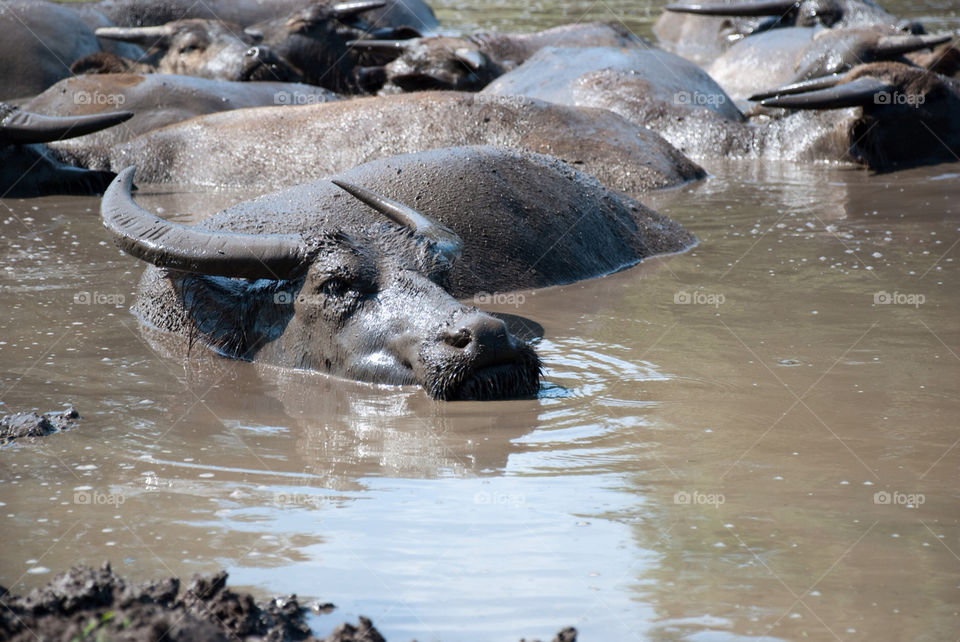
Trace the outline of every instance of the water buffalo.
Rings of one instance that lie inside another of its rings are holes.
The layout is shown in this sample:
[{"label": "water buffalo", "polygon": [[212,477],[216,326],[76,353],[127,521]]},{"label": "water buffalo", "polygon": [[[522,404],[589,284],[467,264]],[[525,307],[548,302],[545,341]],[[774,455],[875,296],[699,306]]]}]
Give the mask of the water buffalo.
[{"label": "water buffalo", "polygon": [[[271,0],[267,2],[260,0],[206,0],[199,2],[192,0],[102,0],[93,6],[107,16],[116,24],[122,26],[146,26],[159,25],[178,20],[194,18],[226,21],[246,27],[317,4],[317,0]],[[382,7],[368,11],[365,16],[374,29],[388,29],[409,26],[424,34],[434,32],[438,25],[432,9],[422,0],[384,0]]]},{"label": "water buffalo", "polygon": [[89,194],[101,192],[114,176],[113,172],[88,170],[67,165],[59,161],[43,143],[86,134],[119,124],[133,115],[129,112],[118,112],[72,117],[47,117],[0,102],[0,198],[13,198],[52,194]]},{"label": "water buffalo", "polygon": [[369,39],[350,42],[352,48],[371,54],[381,66],[363,68],[362,73],[366,80],[360,84],[371,93],[378,90],[384,94],[427,89],[449,89],[477,91],[504,72],[515,68],[544,46],[584,47],[605,46],[627,47],[650,46],[649,42],[635,35],[618,23],[589,22],[560,26],[534,33],[515,34],[507,33],[479,33],[460,38],[450,36],[396,40]]},{"label": "water buffalo", "polygon": [[[69,67],[76,59],[102,51],[101,43],[94,34],[93,26],[108,24],[104,17],[91,10],[83,11],[42,1],[13,0],[0,3],[0,32],[4,33],[0,47],[0,100],[24,98],[37,94],[61,79],[71,75]],[[143,53],[138,47],[123,45],[113,51],[121,55],[136,56]]]},{"label": "water buffalo", "polygon": [[316,3],[280,18],[275,18],[241,29],[238,25],[220,20],[193,18],[173,21],[160,26],[100,28],[96,32],[99,37],[137,43],[156,51],[155,67],[158,72],[190,75],[225,80],[249,80],[302,81],[338,91],[349,91],[355,88],[353,62],[346,44],[349,39],[365,35],[355,24],[363,12],[383,5],[383,0],[356,0],[334,4]]},{"label": "water buffalo", "polygon": [[134,114],[124,125],[56,143],[53,147],[68,154],[73,162],[88,167],[107,167],[110,150],[119,144],[149,131],[199,115],[248,107],[267,105],[287,105],[320,103],[339,99],[337,95],[327,90],[310,85],[270,82],[244,83],[166,74],[101,74],[66,78],[23,105],[25,109],[41,113],[68,116],[102,113],[120,107]]},{"label": "water buffalo", "polygon": [[[103,27],[96,30],[97,37],[138,44],[155,51],[147,67],[132,67],[131,71],[145,71],[149,69],[161,73],[188,75],[221,80],[248,81],[262,80],[286,82],[300,81],[300,74],[269,47],[258,43],[259,38],[245,32],[237,25],[216,20],[184,19],[157,26],[137,27]],[[84,71],[92,71],[87,60],[79,62]]]},{"label": "water buffalo", "polygon": [[574,163],[607,185],[632,193],[680,184],[703,176],[702,170],[657,135],[605,110],[585,110],[548,104],[538,100],[479,95],[460,92],[429,92],[369,98],[290,108],[256,108],[208,115],[148,133],[112,150],[110,166],[116,169],[136,164],[141,181],[204,185],[275,188],[320,178],[378,158],[446,146],[489,144],[550,154]]},{"label": "water buffalo", "polygon": [[[142,278],[135,312],[147,326],[191,337],[226,356],[294,368],[314,370],[361,381],[420,385],[435,399],[491,399],[533,395],[538,390],[540,362],[532,348],[509,333],[503,321],[457,301],[455,297],[565,283],[622,269],[652,254],[681,251],[694,240],[681,226],[601,186],[593,179],[550,157],[519,154],[491,146],[443,149],[375,161],[326,180],[305,184],[229,208],[193,226],[169,223],[136,206],[129,194],[134,169],[123,170],[105,194],[101,210],[104,222],[123,250],[152,264]],[[402,203],[416,203],[419,212]]]},{"label": "water buffalo", "polygon": [[842,28],[875,26],[914,33],[924,33],[921,25],[895,17],[870,0],[749,0],[730,2],[709,0],[704,2],[670,4],[654,25],[653,31],[664,48],[700,64],[708,64],[732,45],[748,36],[776,28],[791,27],[819,27]]},{"label": "water buffalo", "polygon": [[[771,113],[766,109],[747,118],[734,106],[731,98],[707,75],[694,84],[698,68],[688,61],[665,52],[602,48],[594,49],[544,49],[519,68],[496,80],[481,93],[531,96],[570,105],[611,109],[635,124],[653,129],[684,153],[696,159],[748,157],[796,161],[824,160],[850,162],[878,169],[952,159],[958,90],[956,81],[903,63],[875,63],[856,67],[843,78],[860,77],[852,74],[880,74],[885,88],[878,82],[855,102],[849,95],[840,101],[806,102],[802,111]],[[785,90],[766,92],[771,95],[818,89],[816,83]],[[790,103],[770,98],[763,107],[793,107]],[[865,133],[864,122],[870,126],[869,145],[860,140]],[[900,134],[901,130],[913,137],[910,150]],[[676,90],[678,76],[684,78],[684,89]],[[818,83],[838,83],[836,77]]]},{"label": "water buffalo", "polygon": [[798,83],[793,86],[769,92],[772,96],[761,101],[764,106],[798,110],[829,110],[853,108],[858,112],[856,120],[848,127],[848,152],[851,157],[872,167],[882,168],[941,162],[952,162],[960,159],[960,80],[944,77],[930,71],[899,63],[884,62],[858,66],[846,73]]},{"label": "water buffalo", "polygon": [[902,60],[904,54],[927,49],[952,40],[953,35],[913,35],[892,32],[888,29],[875,27],[834,29],[817,29],[796,27],[767,32],[744,39],[732,47],[707,68],[711,76],[734,98],[744,98],[765,89],[829,74],[844,72],[858,64],[888,60]]}]

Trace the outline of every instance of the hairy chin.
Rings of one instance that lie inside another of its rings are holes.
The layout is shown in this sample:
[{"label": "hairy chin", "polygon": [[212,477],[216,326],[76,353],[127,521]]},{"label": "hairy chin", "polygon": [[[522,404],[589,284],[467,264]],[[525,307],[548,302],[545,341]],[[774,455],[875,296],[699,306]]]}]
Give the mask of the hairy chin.
[{"label": "hairy chin", "polygon": [[430,395],[435,399],[448,401],[461,400],[500,400],[535,396],[539,390],[541,370],[541,361],[531,346],[525,345],[515,360],[511,362],[476,369],[468,362],[458,362],[443,364],[427,364],[427,372],[434,373],[423,385]]}]

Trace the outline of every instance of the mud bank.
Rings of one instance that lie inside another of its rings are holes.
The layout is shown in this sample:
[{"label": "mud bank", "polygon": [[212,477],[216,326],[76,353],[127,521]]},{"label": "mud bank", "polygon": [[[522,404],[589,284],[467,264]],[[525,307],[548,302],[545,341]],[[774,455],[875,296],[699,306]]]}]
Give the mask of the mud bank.
[{"label": "mud bank", "polygon": [[[18,642],[30,640],[111,640],[144,642],[162,639],[170,642],[196,640],[224,641],[247,640],[326,642],[386,642],[369,619],[361,616],[357,624],[342,623],[326,638],[316,638],[303,619],[307,611],[293,595],[258,604],[250,594],[237,594],[226,587],[227,573],[222,571],[212,576],[195,576],[183,592],[179,578],[169,578],[139,583],[127,583],[106,564],[98,569],[78,565],[24,596],[12,596],[4,587],[0,588],[0,639]],[[558,633],[553,642],[576,642],[576,630],[569,628]]]}]

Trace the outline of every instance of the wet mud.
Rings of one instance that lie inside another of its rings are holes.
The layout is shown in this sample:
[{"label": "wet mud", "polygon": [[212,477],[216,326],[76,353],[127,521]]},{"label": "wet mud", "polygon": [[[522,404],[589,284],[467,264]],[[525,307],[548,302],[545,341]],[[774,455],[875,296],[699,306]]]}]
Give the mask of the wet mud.
[{"label": "wet mud", "polygon": [[[294,594],[258,603],[250,594],[234,592],[227,587],[228,574],[224,571],[208,576],[195,575],[182,591],[180,579],[172,577],[137,583],[124,581],[107,563],[98,569],[80,565],[74,567],[24,596],[12,595],[0,585],[0,639],[14,642],[39,640],[104,640],[152,642],[156,640],[182,641],[205,640],[213,642],[244,640],[324,642],[387,642],[368,617],[359,616],[357,624],[341,623],[325,638],[316,637],[304,620],[307,610],[322,612],[334,607],[329,604],[313,603],[309,608],[301,606]],[[576,630],[568,627],[557,634],[553,642],[576,642]]]}]

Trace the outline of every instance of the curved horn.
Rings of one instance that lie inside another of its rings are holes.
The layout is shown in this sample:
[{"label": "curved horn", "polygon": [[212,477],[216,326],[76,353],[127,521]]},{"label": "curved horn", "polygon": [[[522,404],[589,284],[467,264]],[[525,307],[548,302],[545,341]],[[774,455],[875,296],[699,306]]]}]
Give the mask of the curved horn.
[{"label": "curved horn", "polygon": [[871,53],[878,58],[885,58],[898,56],[902,54],[924,49],[931,48],[954,39],[952,34],[929,34],[927,35],[890,35],[880,37],[875,46],[871,48]]},{"label": "curved horn", "polygon": [[248,234],[202,231],[163,220],[138,206],[130,195],[135,167],[128,167],[119,173],[107,189],[101,203],[101,215],[104,225],[114,236],[115,243],[124,251],[157,266],[201,274],[252,279],[283,279],[294,278],[303,272],[312,258],[312,254],[298,235],[261,234]]},{"label": "curved horn", "polygon": [[760,0],[753,2],[710,3],[672,4],[666,7],[666,11],[711,16],[770,16],[781,15],[800,4],[795,0]]},{"label": "curved horn", "polygon": [[332,178],[331,182],[356,198],[384,215],[391,220],[398,224],[412,229],[422,236],[433,242],[439,252],[451,260],[455,260],[462,252],[463,242],[456,233],[438,221],[394,200],[377,194],[367,189]]},{"label": "curved horn", "polygon": [[832,87],[838,84],[845,76],[845,74],[834,74],[802,81],[782,86],[778,88],[754,94],[748,97],[748,101],[760,101],[770,97],[789,95],[810,91]]},{"label": "curved horn", "polygon": [[172,24],[165,25],[134,27],[100,27],[95,30],[95,35],[99,38],[103,38],[131,43],[147,47],[166,45],[172,34]]},{"label": "curved horn", "polygon": [[65,117],[46,116],[18,109],[0,121],[0,143],[13,144],[27,144],[47,142],[76,137],[95,132],[126,121],[133,116],[133,112],[125,111]]},{"label": "curved horn", "polygon": [[332,15],[337,19],[350,18],[367,11],[384,7],[387,3],[382,0],[353,0],[351,1],[338,3],[333,5],[330,10]]},{"label": "curved horn", "polygon": [[894,87],[876,78],[870,77],[862,77],[848,83],[840,84],[829,88],[791,95],[770,98],[760,101],[761,105],[769,107],[779,107],[797,109],[832,109],[865,105],[877,102],[874,97],[880,93],[893,91]]}]

